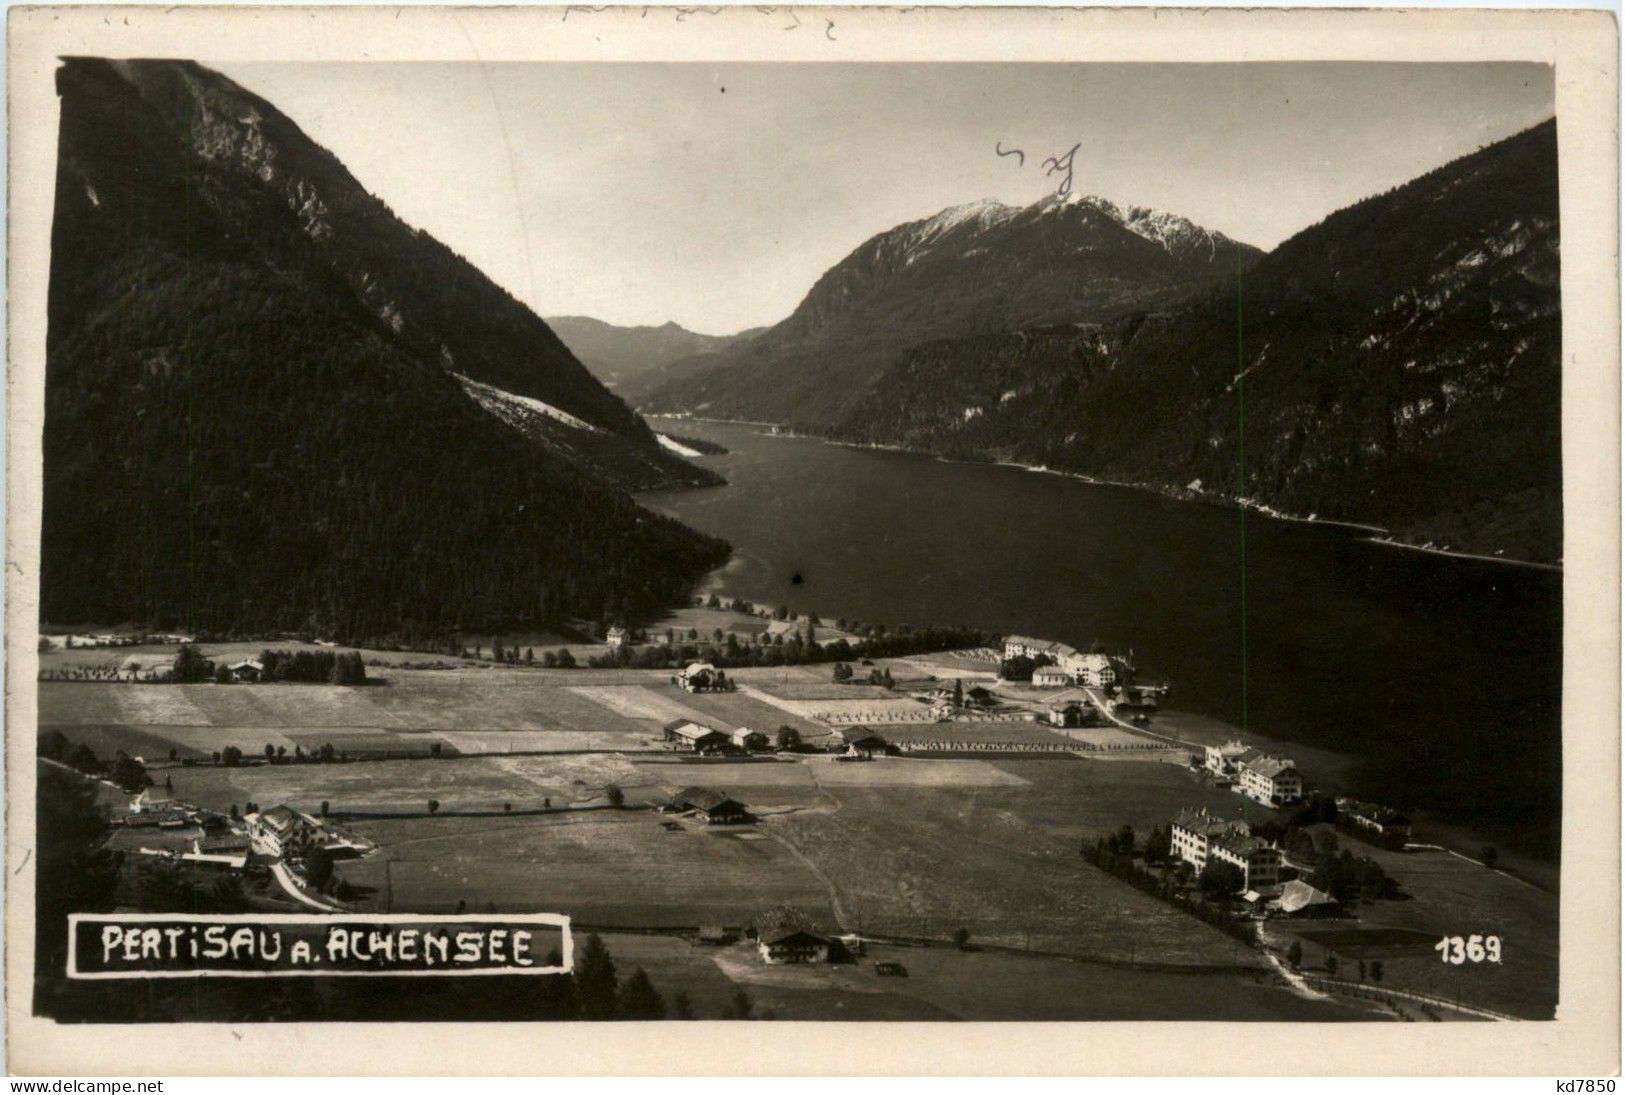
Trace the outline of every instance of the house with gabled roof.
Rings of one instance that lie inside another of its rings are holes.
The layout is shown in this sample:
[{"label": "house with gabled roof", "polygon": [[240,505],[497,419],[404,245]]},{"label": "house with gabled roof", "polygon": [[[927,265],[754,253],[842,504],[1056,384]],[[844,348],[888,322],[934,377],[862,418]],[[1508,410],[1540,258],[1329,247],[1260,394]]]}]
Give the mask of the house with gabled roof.
[{"label": "house with gabled roof", "polygon": [[1290,759],[1268,754],[1258,754],[1242,757],[1237,766],[1238,787],[1242,794],[1265,806],[1278,807],[1295,804],[1303,798],[1304,786],[1302,776]]}]

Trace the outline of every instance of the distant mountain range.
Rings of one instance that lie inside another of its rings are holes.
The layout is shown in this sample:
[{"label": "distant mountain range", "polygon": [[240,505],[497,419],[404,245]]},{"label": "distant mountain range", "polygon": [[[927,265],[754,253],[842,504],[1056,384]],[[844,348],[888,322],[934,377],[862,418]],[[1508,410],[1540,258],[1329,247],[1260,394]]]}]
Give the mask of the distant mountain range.
[{"label": "distant mountain range", "polygon": [[726,545],[636,507],[626,489],[716,481],[661,446],[639,417],[594,379],[542,320],[437,240],[403,223],[275,107],[218,74],[188,62],[69,59],[58,71],[61,119],[49,302],[44,459],[42,615],[58,623],[134,621],[219,631],[310,630],[354,638],[423,635],[653,610],[727,555]]},{"label": "distant mountain range", "polygon": [[712,356],[673,364],[673,378],[640,399],[645,410],[778,422],[840,439],[898,445],[964,458],[1007,460],[1206,497],[1255,502],[1290,513],[1382,525],[1404,540],[1545,562],[1562,558],[1559,248],[1555,122],[1547,122],[1328,217],[1265,255],[1170,215],[1123,209],[1095,198],[1053,199],[1020,210],[990,202],[956,208],[874,237],[823,276],[790,320]]},{"label": "distant mountain range", "polygon": [[656,326],[618,326],[585,316],[548,316],[546,322],[582,363],[607,387],[626,397],[664,379],[664,371],[677,360],[714,353],[740,340],[755,337],[763,328],[756,328],[728,336],[705,335],[690,331],[674,322]]}]

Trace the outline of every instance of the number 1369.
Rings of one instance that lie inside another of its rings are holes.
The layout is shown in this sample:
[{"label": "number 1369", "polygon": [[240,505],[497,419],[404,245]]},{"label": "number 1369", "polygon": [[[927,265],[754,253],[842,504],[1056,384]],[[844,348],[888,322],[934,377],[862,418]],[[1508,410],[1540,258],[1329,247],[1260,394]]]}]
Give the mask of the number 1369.
[{"label": "number 1369", "polygon": [[1459,935],[1443,937],[1433,948],[1440,953],[1442,962],[1457,965],[1468,963],[1500,963],[1502,959],[1502,941],[1498,935],[1473,935],[1464,937]]}]

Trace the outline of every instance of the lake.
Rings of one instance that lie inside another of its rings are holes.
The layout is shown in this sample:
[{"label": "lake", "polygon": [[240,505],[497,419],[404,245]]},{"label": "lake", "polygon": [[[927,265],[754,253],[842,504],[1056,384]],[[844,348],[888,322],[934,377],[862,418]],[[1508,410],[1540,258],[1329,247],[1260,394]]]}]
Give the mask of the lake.
[{"label": "lake", "polygon": [[1274,519],[1261,514],[1005,466],[948,462],[922,455],[840,446],[737,424],[684,421],[669,428],[727,446],[730,453],[696,459],[729,479],[725,487],[640,494],[643,504],[733,543],[736,555],[710,582],[721,593],[822,615],[894,624],[958,624],[1130,651],[1142,679],[1172,681],[1171,707],[1204,714],[1280,741],[1343,754],[1354,762],[1342,779],[1353,792],[1478,831],[1510,848],[1551,861],[1558,857],[1561,804],[1561,572],[1374,545],[1358,529]]}]

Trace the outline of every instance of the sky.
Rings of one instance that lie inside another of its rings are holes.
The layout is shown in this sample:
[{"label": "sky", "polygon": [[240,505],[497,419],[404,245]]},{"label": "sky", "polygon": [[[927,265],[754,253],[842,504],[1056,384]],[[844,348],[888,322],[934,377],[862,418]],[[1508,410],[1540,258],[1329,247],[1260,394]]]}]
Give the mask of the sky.
[{"label": "sky", "polygon": [[1553,116],[1553,72],[1531,64],[834,64],[354,63],[234,63],[213,66],[279,107],[407,222],[436,236],[542,315],[585,315],[622,325],[675,323],[713,335],[774,323],[791,313],[821,273],[875,233],[982,197],[1026,205],[1059,187],[1041,162],[1074,148],[1072,190],[1172,212],[1266,250],[1338,209]]}]

